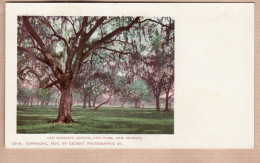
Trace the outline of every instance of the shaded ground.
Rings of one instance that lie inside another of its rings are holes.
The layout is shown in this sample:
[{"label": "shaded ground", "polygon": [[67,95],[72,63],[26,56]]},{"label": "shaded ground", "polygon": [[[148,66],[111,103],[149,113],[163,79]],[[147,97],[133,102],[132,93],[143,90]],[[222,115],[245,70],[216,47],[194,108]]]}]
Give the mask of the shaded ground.
[{"label": "shaded ground", "polygon": [[101,108],[96,111],[92,111],[88,108],[84,110],[80,107],[72,107],[72,117],[76,122],[72,124],[55,124],[51,122],[57,117],[58,109],[52,106],[45,107],[39,106],[17,106],[17,133],[53,133],[94,134],[173,134],[173,129],[174,125],[173,118],[173,111],[167,112],[158,112],[153,109],[144,108],[146,109],[122,108]]}]

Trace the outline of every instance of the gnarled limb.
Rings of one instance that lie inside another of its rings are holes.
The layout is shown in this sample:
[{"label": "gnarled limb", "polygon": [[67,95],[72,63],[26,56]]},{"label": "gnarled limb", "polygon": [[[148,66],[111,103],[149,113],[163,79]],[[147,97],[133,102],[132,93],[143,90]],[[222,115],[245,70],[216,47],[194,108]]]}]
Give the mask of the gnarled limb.
[{"label": "gnarled limb", "polygon": [[109,95],[109,98],[104,102],[100,104],[91,111],[93,111],[97,110],[99,108],[103,105],[107,103],[108,103],[112,96],[113,95]]},{"label": "gnarled limb", "polygon": [[44,86],[41,87],[44,89],[45,89],[57,84],[58,83],[60,82],[57,80],[55,81],[54,81]]}]

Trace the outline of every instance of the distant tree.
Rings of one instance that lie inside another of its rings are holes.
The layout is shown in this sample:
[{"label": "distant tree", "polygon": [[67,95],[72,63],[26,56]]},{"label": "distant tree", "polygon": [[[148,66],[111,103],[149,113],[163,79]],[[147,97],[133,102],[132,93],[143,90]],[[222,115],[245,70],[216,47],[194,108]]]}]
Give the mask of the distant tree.
[{"label": "distant tree", "polygon": [[[164,67],[164,71],[162,72],[164,75],[163,74],[164,86],[163,88],[166,95],[165,104],[165,111],[169,111],[169,102],[170,98],[174,95],[174,84],[173,86],[174,82],[174,67],[173,63],[174,59],[173,60],[174,56],[173,58],[174,55],[168,54],[170,55],[165,56],[165,59],[173,62],[169,62],[165,63]],[[165,52],[164,54],[166,54]],[[171,96],[170,94],[171,92]]]},{"label": "distant tree", "polygon": [[21,103],[23,103],[23,105],[27,105],[27,107],[31,98],[32,90],[25,88],[20,86],[19,88],[18,86],[17,98],[20,100],[17,100]]},{"label": "distant tree", "polygon": [[163,23],[167,25],[160,28],[153,28],[153,23],[148,27],[148,31],[150,36],[147,42],[148,45],[144,51],[149,53],[145,55],[140,55],[132,62],[138,62],[134,64],[135,66],[133,71],[141,78],[146,82],[149,88],[153,93],[156,100],[156,110],[160,112],[160,95],[166,93],[165,111],[169,110],[168,106],[169,94],[172,89],[173,91],[174,73],[174,21],[170,18],[163,18],[157,21],[165,22]]},{"label": "distant tree", "polygon": [[[78,79],[75,84],[75,88],[81,92],[83,96],[83,108],[86,108],[86,103],[88,103],[88,107],[95,106],[95,102],[98,96],[102,94],[103,90],[104,89],[102,84],[100,83],[100,79],[96,76],[95,75],[99,70],[94,66],[96,65],[92,65],[89,63],[87,63],[83,66],[87,66],[83,69],[82,69],[78,75]],[[93,101],[93,105],[91,105],[91,101]]]},{"label": "distant tree", "polygon": [[114,69],[112,68],[112,71],[108,72],[110,71],[105,72],[97,73],[94,75],[99,79],[102,84],[104,89],[102,90],[103,94],[108,96],[107,100],[101,103],[92,110],[97,110],[99,108],[103,105],[108,103],[112,96],[120,92],[120,88],[124,85],[124,81],[121,77],[117,75],[117,72],[113,71]]},{"label": "distant tree", "polygon": [[123,108],[125,104],[130,98],[130,94],[131,90],[129,89],[129,85],[125,85],[127,84],[123,85],[124,86],[120,88],[120,95],[118,95],[121,102],[122,102],[121,107]]},{"label": "distant tree", "polygon": [[76,104],[78,105],[82,100],[82,96],[83,96],[82,92],[77,89],[74,89],[73,92],[73,105]]},{"label": "distant tree", "polygon": [[145,82],[141,79],[135,79],[137,80],[133,81],[129,87],[130,94],[129,95],[129,99],[133,101],[134,101],[135,105],[134,107],[136,108],[140,108],[140,105],[142,98],[143,97],[149,94],[149,91],[147,86]]},{"label": "distant tree", "polygon": [[55,90],[52,94],[51,97],[54,101],[54,106],[57,106],[59,101],[60,95],[60,94],[59,90]]},{"label": "distant tree", "polygon": [[52,92],[52,90],[50,89],[45,89],[39,88],[37,92],[39,98],[41,102],[41,105],[44,106],[48,106],[51,98]]}]

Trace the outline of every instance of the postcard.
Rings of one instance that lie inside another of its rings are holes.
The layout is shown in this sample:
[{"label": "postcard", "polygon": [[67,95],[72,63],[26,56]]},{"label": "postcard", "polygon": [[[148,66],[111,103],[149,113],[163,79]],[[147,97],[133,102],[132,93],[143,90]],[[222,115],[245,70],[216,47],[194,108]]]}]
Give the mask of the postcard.
[{"label": "postcard", "polygon": [[254,5],[250,3],[233,4],[228,3],[76,3],[6,3],[6,61],[5,144],[8,148],[144,148],[254,148]]}]

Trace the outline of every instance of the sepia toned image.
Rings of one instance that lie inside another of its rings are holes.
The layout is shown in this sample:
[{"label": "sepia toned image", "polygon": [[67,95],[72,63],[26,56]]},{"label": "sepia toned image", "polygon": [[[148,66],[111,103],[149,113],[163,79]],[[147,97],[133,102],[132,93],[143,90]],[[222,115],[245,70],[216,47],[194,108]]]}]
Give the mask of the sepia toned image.
[{"label": "sepia toned image", "polygon": [[175,22],[173,17],[125,17],[91,16],[24,16],[17,16],[17,130],[17,134],[45,134],[49,133],[64,134],[174,134],[174,59],[175,35],[174,30]]}]

